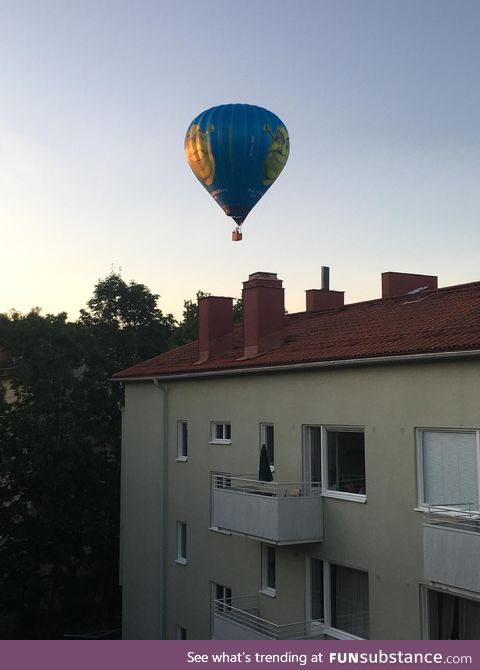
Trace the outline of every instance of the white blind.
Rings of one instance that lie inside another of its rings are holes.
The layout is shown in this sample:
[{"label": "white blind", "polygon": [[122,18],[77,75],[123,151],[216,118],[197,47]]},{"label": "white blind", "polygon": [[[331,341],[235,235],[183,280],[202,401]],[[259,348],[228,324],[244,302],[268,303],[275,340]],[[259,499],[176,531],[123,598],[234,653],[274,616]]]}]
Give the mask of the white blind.
[{"label": "white blind", "polygon": [[472,503],[474,509],[478,509],[478,482],[476,444],[476,432],[459,432],[423,431],[422,436],[422,444],[424,491],[424,503],[433,505],[440,504]]}]

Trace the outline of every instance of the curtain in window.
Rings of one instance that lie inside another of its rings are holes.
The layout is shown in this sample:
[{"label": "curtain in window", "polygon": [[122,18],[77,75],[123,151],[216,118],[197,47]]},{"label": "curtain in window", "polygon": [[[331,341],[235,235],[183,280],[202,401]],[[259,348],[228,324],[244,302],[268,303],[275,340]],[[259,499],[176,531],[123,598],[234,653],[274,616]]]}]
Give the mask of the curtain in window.
[{"label": "curtain in window", "polygon": [[369,608],[368,585],[368,574],[362,571],[331,564],[331,596],[332,626],[356,636],[367,639],[369,638]]},{"label": "curtain in window", "polygon": [[423,431],[422,436],[424,488],[424,503],[433,505],[462,504],[472,503],[474,509],[478,509],[477,461],[476,448],[476,434],[433,431]]},{"label": "curtain in window", "polygon": [[429,619],[430,639],[439,640],[449,640],[458,639],[458,608],[457,599],[455,596],[434,591],[429,591]]},{"label": "curtain in window", "polygon": [[480,602],[474,601],[449,594],[430,590],[429,595],[429,617],[430,639],[447,640],[480,640]]},{"label": "curtain in window", "polygon": [[459,639],[464,640],[480,640],[480,603],[470,600],[462,598],[458,598],[459,604]]}]

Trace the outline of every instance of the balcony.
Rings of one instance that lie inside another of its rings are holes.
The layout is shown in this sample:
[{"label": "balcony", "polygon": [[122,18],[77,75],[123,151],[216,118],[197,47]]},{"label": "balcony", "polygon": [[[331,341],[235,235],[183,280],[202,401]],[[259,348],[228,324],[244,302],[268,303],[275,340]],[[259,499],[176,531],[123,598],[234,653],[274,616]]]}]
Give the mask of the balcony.
[{"label": "balcony", "polygon": [[261,482],[247,476],[214,475],[212,482],[212,526],[262,541],[283,545],[322,541],[323,537],[323,502],[320,485],[302,482],[288,483]]},{"label": "balcony", "polygon": [[278,624],[261,617],[261,601],[256,595],[214,601],[213,634],[212,639],[221,640],[268,640],[313,639],[324,639],[323,626],[323,621],[306,621]]},{"label": "balcony", "polygon": [[446,505],[429,507],[424,522],[424,575],[427,580],[479,593],[480,589],[480,513],[472,511],[471,505],[458,506],[460,505]]}]

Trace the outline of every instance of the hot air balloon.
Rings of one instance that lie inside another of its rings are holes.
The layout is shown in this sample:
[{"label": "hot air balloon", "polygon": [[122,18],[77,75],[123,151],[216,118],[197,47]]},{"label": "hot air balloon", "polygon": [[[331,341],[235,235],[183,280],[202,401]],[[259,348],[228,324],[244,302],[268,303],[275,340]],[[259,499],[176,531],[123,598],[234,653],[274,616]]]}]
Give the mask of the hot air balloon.
[{"label": "hot air balloon", "polygon": [[245,104],[226,104],[211,108],[201,113],[191,123],[185,136],[185,152],[188,163],[197,178],[228,216],[233,218],[236,226],[232,234],[232,240],[237,241],[242,239],[241,227],[248,214],[277,178],[285,166],[289,153],[289,136],[285,125],[275,114],[261,107]]}]

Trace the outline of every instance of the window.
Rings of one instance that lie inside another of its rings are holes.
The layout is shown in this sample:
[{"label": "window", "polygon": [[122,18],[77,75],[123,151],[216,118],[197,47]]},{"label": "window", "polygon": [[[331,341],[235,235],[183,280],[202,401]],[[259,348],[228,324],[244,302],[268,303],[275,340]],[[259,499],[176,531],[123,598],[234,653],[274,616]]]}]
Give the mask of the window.
[{"label": "window", "polygon": [[261,569],[262,575],[261,586],[261,590],[265,595],[275,596],[276,592],[276,549],[272,546],[263,544],[261,551]]},{"label": "window", "polygon": [[309,618],[316,621],[323,621],[325,616],[324,609],[324,570],[323,561],[311,557],[310,562],[310,613]]},{"label": "window", "polygon": [[231,488],[231,476],[229,473],[221,472],[211,472],[211,477],[212,485],[210,489],[211,494],[210,503],[210,530],[220,532],[224,534],[231,535],[231,532],[223,528],[214,525],[213,521],[215,516],[214,505],[215,491],[219,489]]},{"label": "window", "polygon": [[177,421],[177,460],[182,461],[186,461],[188,458],[188,425],[186,421]]},{"label": "window", "polygon": [[328,475],[328,489],[355,494],[365,494],[365,464],[364,433],[346,430],[332,429],[326,429]]},{"label": "window", "polygon": [[176,639],[179,640],[186,640],[187,638],[187,630],[183,627],[179,625],[176,625]]},{"label": "window", "polygon": [[185,522],[177,521],[176,527],[177,533],[177,551],[176,562],[185,565],[187,562],[187,526]]},{"label": "window", "polygon": [[315,558],[310,558],[308,567],[307,578],[309,596],[307,617],[313,621],[324,621],[325,628],[324,632],[330,636],[342,639],[356,638],[369,639],[369,608],[368,573],[357,569],[326,562]]},{"label": "window", "polygon": [[211,427],[211,443],[226,444],[231,444],[231,427],[230,423],[216,422],[212,422]]},{"label": "window", "polygon": [[304,426],[304,475],[305,481],[318,486],[322,485],[324,494],[336,497],[365,502],[366,498],[365,453],[364,429],[349,427],[336,427]]},{"label": "window", "polygon": [[368,639],[369,635],[369,606],[368,583],[368,573],[339,565],[331,564],[330,568],[331,586],[331,626],[355,636]]},{"label": "window", "polygon": [[419,430],[418,468],[419,474],[419,505],[446,506],[466,510],[480,510],[479,501],[478,440],[479,435],[478,431]]},{"label": "window", "polygon": [[265,445],[267,452],[268,459],[271,470],[274,471],[274,428],[273,424],[261,423],[260,426],[260,448]]},{"label": "window", "polygon": [[448,593],[426,589],[426,602],[428,622],[428,639],[435,640],[480,640],[480,602],[461,597]]},{"label": "window", "polygon": [[322,429],[318,426],[308,426],[305,430],[305,434],[304,439],[305,443],[304,466],[304,477],[305,481],[315,486],[315,488],[321,488],[322,482],[321,453],[321,446],[322,442],[321,435]]},{"label": "window", "polygon": [[214,612],[223,612],[230,608],[231,603],[232,599],[232,593],[231,588],[225,586],[217,583],[212,583],[212,589],[214,604]]}]

